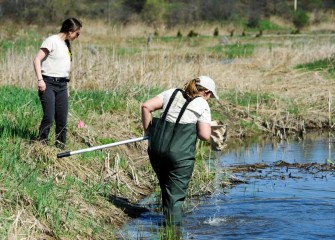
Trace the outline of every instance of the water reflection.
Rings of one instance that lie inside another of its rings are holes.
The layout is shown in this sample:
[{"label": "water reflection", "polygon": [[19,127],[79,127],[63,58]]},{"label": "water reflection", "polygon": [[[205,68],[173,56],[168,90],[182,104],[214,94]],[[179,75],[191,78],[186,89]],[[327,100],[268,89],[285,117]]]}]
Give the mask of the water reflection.
[{"label": "water reflection", "polygon": [[334,135],[328,133],[327,136],[321,135],[307,135],[304,141],[290,140],[277,142],[275,140],[259,139],[255,143],[255,139],[241,143],[235,143],[227,149],[223,157],[223,164],[229,165],[232,164],[244,164],[267,163],[272,163],[278,161],[284,161],[290,163],[324,163],[330,160],[334,162],[332,158],[334,154],[334,143],[335,145]]}]

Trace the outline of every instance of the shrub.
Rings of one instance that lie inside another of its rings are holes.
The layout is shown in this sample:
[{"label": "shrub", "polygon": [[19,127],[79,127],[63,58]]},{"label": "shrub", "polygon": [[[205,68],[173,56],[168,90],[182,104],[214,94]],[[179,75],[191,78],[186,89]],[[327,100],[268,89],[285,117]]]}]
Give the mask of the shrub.
[{"label": "shrub", "polygon": [[294,26],[298,29],[301,29],[308,24],[309,20],[309,17],[305,11],[300,10],[295,12],[294,12],[292,21],[293,21]]},{"label": "shrub", "polygon": [[190,37],[196,37],[200,35],[192,30],[191,29],[187,36]]},{"label": "shrub", "polygon": [[213,36],[219,36],[219,29],[216,27],[214,30]]}]

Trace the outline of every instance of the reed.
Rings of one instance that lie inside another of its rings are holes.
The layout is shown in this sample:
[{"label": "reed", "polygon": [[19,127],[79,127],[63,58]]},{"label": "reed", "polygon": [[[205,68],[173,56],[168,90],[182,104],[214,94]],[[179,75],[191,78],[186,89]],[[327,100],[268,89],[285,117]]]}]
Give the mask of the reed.
[{"label": "reed", "polygon": [[332,95],[330,91],[328,93],[328,113],[329,125],[332,129],[334,125],[331,123],[333,122],[332,117]]}]

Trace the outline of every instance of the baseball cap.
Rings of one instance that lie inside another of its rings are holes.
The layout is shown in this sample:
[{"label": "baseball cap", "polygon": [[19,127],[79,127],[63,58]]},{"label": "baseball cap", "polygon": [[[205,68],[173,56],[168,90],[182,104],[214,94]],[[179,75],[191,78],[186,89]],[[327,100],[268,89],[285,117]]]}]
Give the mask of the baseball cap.
[{"label": "baseball cap", "polygon": [[201,86],[207,89],[212,92],[212,93],[211,97],[214,98],[219,99],[219,98],[216,92],[215,88],[215,84],[213,80],[210,77],[206,76],[201,76],[197,78],[200,79],[200,82],[196,84]]}]

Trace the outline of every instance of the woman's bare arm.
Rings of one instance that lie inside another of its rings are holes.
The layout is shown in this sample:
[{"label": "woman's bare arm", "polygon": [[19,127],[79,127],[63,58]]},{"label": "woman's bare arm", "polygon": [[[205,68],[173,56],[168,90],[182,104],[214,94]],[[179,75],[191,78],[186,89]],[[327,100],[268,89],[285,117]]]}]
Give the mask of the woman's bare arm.
[{"label": "woman's bare arm", "polygon": [[141,105],[142,119],[142,125],[145,133],[147,133],[149,125],[152,119],[152,112],[159,109],[162,109],[163,105],[163,101],[160,97],[156,96],[156,97],[150,99],[145,102]]},{"label": "woman's bare arm", "polygon": [[197,135],[200,140],[207,141],[210,139],[211,133],[211,127],[209,123],[198,122],[197,125]]}]

